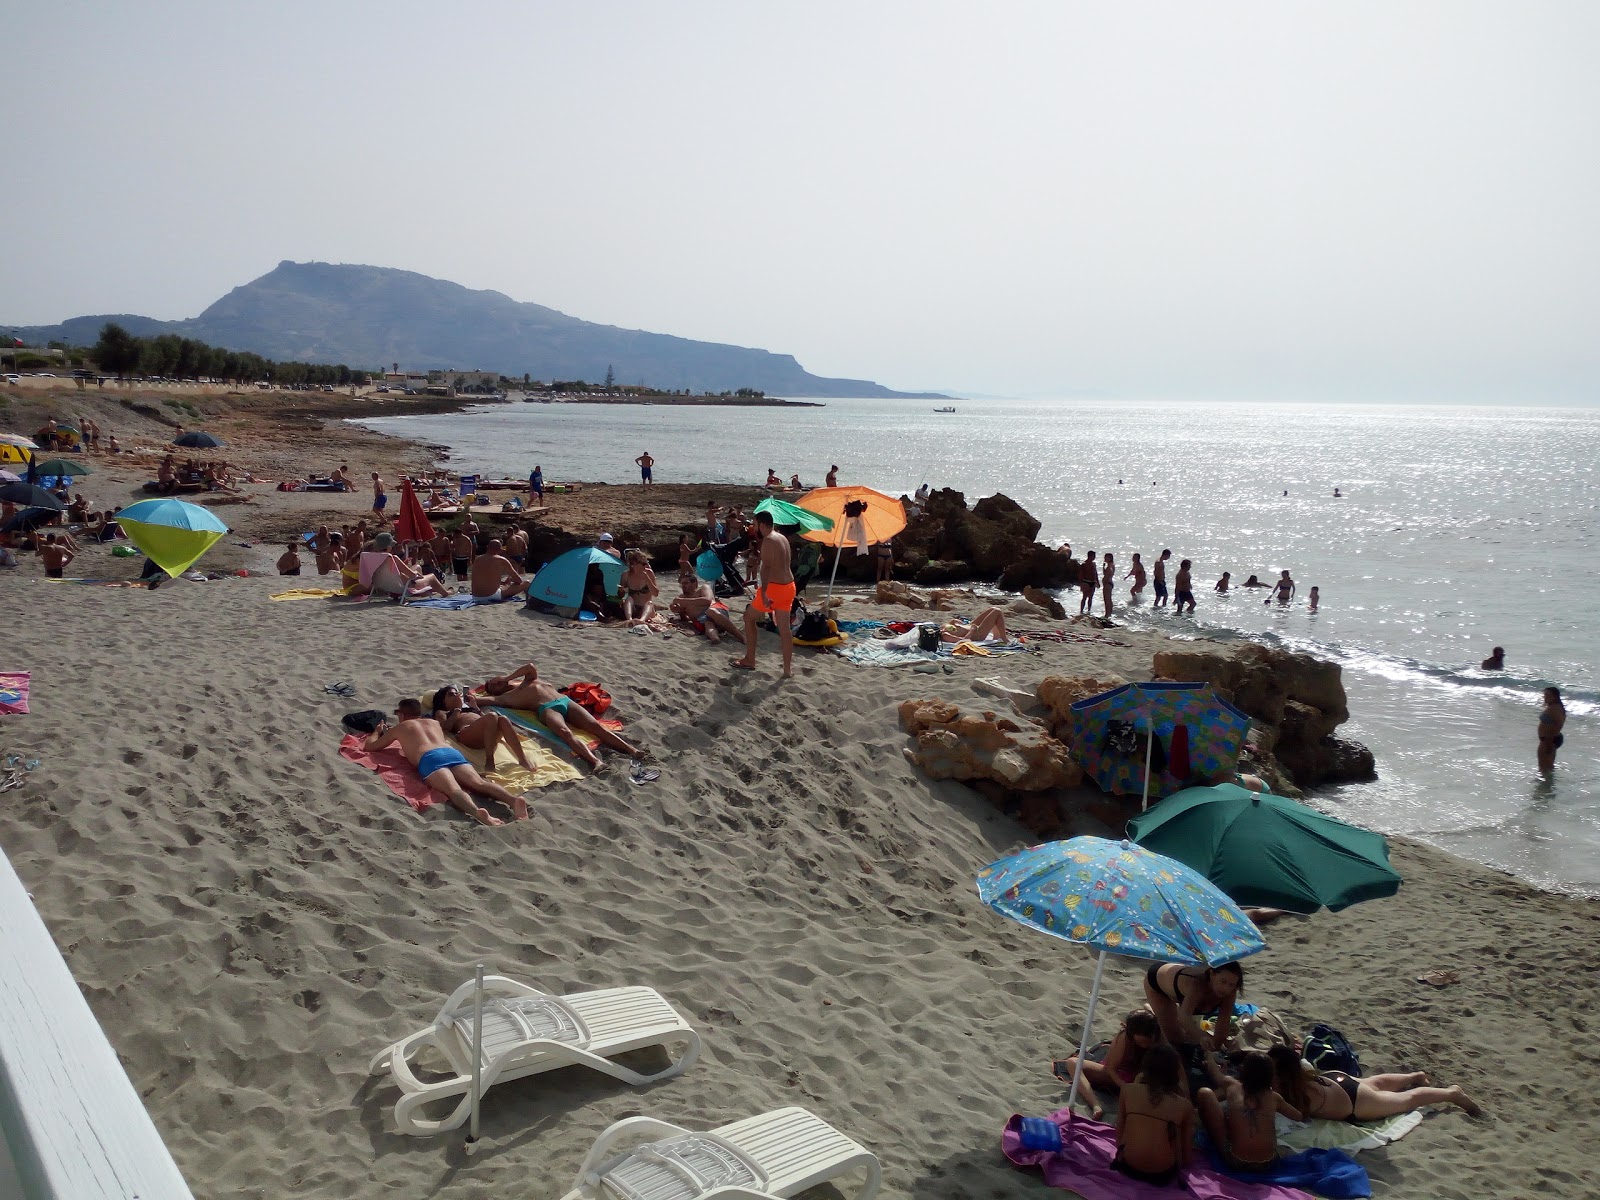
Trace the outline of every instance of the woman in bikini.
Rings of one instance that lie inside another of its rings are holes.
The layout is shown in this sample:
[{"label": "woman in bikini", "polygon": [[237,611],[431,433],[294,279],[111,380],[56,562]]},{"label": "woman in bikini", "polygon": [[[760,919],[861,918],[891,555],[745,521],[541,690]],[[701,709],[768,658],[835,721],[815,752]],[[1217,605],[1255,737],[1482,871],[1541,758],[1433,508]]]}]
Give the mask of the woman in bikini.
[{"label": "woman in bikini", "polygon": [[1274,1090],[1306,1118],[1349,1122],[1376,1121],[1434,1104],[1453,1104],[1474,1117],[1481,1115],[1481,1109],[1459,1086],[1443,1087],[1430,1086],[1425,1073],[1381,1074],[1358,1079],[1341,1072],[1320,1073],[1290,1047],[1276,1046],[1267,1052],[1274,1071]]},{"label": "woman in bikini", "polygon": [[1201,1088],[1195,1100],[1204,1127],[1214,1146],[1232,1170],[1260,1171],[1270,1167],[1277,1159],[1275,1113],[1281,1113],[1294,1122],[1302,1119],[1301,1111],[1273,1090],[1276,1067],[1266,1054],[1249,1051],[1240,1060],[1238,1080],[1215,1072],[1212,1088]]},{"label": "woman in bikini", "polygon": [[1540,772],[1548,776],[1553,771],[1557,751],[1564,742],[1563,728],[1566,718],[1566,712],[1558,687],[1547,687],[1543,693],[1544,707],[1539,718],[1537,760]]},{"label": "woman in bikini", "polygon": [[1104,616],[1108,619],[1112,616],[1113,592],[1117,579],[1113,556],[1112,552],[1106,552],[1103,557],[1101,585]]},{"label": "woman in bikini", "polygon": [[475,696],[464,694],[457,686],[449,685],[437,690],[432,699],[432,716],[446,732],[464,746],[484,752],[484,773],[492,770],[497,746],[502,742],[511,750],[517,762],[525,769],[532,770],[515,725],[503,714],[482,712]]},{"label": "woman in bikini", "polygon": [[[1163,1034],[1179,1051],[1189,1075],[1192,1094],[1209,1082],[1210,1076],[1205,1061],[1206,1052],[1213,1047],[1225,1045],[1231,1035],[1235,999],[1243,985],[1243,968],[1235,961],[1211,969],[1172,963],[1153,965],[1147,970],[1144,987],[1147,1003],[1155,1015]],[[1199,1024],[1199,1015],[1217,1013],[1214,1034],[1208,1038]]]},{"label": "woman in bikini", "polygon": [[1193,1142],[1195,1108],[1183,1095],[1183,1066],[1175,1049],[1160,1043],[1147,1051],[1139,1076],[1121,1088],[1116,1125],[1117,1151],[1111,1166],[1134,1180],[1159,1186],[1171,1185],[1187,1162]]},{"label": "woman in bikini", "polygon": [[[1160,1027],[1153,1015],[1141,1007],[1127,1014],[1118,1032],[1112,1040],[1102,1062],[1084,1061],[1080,1075],[1078,1096],[1090,1109],[1093,1119],[1102,1120],[1104,1110],[1095,1094],[1096,1089],[1117,1096],[1124,1086],[1134,1081],[1148,1051],[1162,1040]],[[1055,1076],[1070,1085],[1077,1066],[1076,1055],[1053,1063],[1052,1070]]]},{"label": "woman in bikini", "polygon": [[632,626],[647,623],[655,613],[654,601],[659,592],[654,573],[643,550],[628,550],[625,556],[626,568],[620,578],[621,600],[624,616]]}]

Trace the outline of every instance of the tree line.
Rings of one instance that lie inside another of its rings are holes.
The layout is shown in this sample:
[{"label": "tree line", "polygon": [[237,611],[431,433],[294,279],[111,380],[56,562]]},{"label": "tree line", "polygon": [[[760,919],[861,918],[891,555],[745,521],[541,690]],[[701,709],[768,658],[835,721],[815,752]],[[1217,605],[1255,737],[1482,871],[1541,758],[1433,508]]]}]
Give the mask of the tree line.
[{"label": "tree line", "polygon": [[265,381],[278,386],[311,385],[365,385],[369,373],[343,365],[274,361],[254,353],[228,350],[174,334],[138,338],[116,323],[108,323],[101,330],[97,343],[87,352],[101,372],[123,379],[131,375],[156,376],[169,379],[210,379],[237,384]]}]

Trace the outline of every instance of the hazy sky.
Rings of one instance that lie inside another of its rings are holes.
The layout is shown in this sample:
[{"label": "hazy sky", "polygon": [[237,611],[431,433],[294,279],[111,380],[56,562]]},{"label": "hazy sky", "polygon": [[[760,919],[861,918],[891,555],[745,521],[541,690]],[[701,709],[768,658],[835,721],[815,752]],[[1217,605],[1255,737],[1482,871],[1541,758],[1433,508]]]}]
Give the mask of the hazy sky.
[{"label": "hazy sky", "polygon": [[1546,400],[1600,399],[1600,3],[1503,2],[1021,4],[484,2],[8,3],[3,6],[0,322],[40,323],[98,311],[185,318],[286,258],[409,268],[607,323],[790,352],[815,373],[992,393]]}]

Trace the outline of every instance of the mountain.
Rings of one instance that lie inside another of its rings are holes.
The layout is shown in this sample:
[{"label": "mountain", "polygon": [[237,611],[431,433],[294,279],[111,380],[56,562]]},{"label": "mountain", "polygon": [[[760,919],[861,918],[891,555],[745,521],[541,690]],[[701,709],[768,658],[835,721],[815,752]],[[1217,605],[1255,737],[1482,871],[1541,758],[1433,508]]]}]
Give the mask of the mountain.
[{"label": "mountain", "polygon": [[401,370],[478,369],[545,379],[601,381],[610,368],[618,381],[706,393],[752,387],[774,395],[816,397],[896,397],[934,394],[895,392],[871,381],[820,377],[809,373],[790,355],[596,324],[535,304],[402,270],[367,266],[283,261],[269,273],[230,292],[194,318],[170,323],[133,315],[81,316],[54,326],[17,327],[28,342],[55,340],[92,346],[106,320],[118,322],[138,337],[170,332],[229,349],[255,352],[271,359],[337,363],[368,369],[399,363]]}]

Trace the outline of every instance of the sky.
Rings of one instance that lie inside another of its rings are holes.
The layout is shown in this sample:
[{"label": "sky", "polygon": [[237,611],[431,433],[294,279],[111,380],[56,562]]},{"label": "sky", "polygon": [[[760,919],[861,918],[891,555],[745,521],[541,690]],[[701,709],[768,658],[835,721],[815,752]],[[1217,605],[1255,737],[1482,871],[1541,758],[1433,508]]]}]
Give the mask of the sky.
[{"label": "sky", "polygon": [[115,312],[185,318],[285,259],[396,266],[546,305],[591,321],[792,353],[813,373],[977,394],[1583,403],[1600,401],[1600,4],[1544,2],[1104,3],[569,3],[105,2],[5,0],[6,60],[0,79],[0,326]]}]

